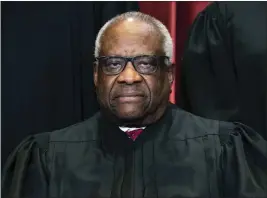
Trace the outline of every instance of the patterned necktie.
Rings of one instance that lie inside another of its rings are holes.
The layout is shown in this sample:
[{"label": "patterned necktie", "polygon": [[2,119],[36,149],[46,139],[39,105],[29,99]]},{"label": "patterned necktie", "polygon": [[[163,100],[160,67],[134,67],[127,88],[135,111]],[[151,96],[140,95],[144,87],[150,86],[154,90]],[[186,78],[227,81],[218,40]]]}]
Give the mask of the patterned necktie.
[{"label": "patterned necktie", "polygon": [[134,142],[138,136],[143,132],[143,129],[135,129],[137,130],[133,130],[129,131],[131,130],[126,131],[126,133],[130,139],[131,138]]}]

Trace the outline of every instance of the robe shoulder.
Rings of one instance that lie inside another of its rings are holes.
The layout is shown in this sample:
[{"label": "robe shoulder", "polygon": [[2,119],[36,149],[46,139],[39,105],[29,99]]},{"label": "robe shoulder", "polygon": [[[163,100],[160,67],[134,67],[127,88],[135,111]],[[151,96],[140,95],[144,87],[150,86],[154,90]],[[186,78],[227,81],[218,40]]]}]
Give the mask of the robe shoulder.
[{"label": "robe shoulder", "polygon": [[83,122],[58,130],[51,132],[41,133],[29,136],[26,138],[16,147],[8,158],[3,169],[2,176],[2,196],[6,198],[33,197],[46,198],[47,194],[49,175],[51,174],[50,165],[52,163],[51,154],[53,152],[52,145],[62,142],[69,143],[76,142],[93,141],[96,139],[97,125],[99,117],[99,113],[96,113],[94,116]]},{"label": "robe shoulder", "polygon": [[[175,108],[172,113],[174,115],[173,122],[171,127],[170,132],[174,138],[189,139],[207,136],[214,136],[219,138],[220,142],[220,146],[222,147],[226,144],[241,144],[248,148],[248,147],[252,148],[253,146],[255,152],[260,153],[265,160],[267,160],[267,141],[256,131],[251,127],[239,122],[232,122],[222,121],[206,118],[204,118],[178,108]],[[248,151],[252,153],[252,150]],[[267,163],[266,166],[267,169]]]},{"label": "robe shoulder", "polygon": [[46,153],[48,149],[49,141],[49,133],[40,133],[42,134],[29,136],[22,141],[15,149],[8,158],[3,169],[2,174],[2,197],[9,198],[35,197],[44,198],[46,197],[47,184],[48,174],[48,170],[46,157]]},{"label": "robe shoulder", "polygon": [[172,111],[173,118],[169,133],[171,137],[172,136],[175,138],[182,139],[195,138],[203,136],[212,135],[224,136],[228,136],[232,133],[236,133],[235,132],[239,126],[237,123],[228,122],[211,119],[202,117],[183,110],[179,108],[174,108]]},{"label": "robe shoulder", "polygon": [[[175,129],[181,128],[185,128],[177,133],[176,130],[172,131],[174,139],[179,140],[183,140],[187,142],[191,142],[195,140],[203,142],[203,146],[208,157],[209,156],[218,156],[218,165],[221,177],[222,185],[221,189],[225,197],[267,197],[267,141],[257,132],[252,128],[244,124],[237,122],[228,122],[209,119],[197,116],[182,110],[179,110],[174,121]],[[210,167],[210,162],[206,164]]]},{"label": "robe shoulder", "polygon": [[50,135],[50,142],[77,142],[94,141],[98,139],[98,135],[99,127],[100,124],[106,124],[100,122],[100,118],[101,116],[100,112],[97,112],[97,113],[88,119],[84,121],[65,128],[51,132]]}]

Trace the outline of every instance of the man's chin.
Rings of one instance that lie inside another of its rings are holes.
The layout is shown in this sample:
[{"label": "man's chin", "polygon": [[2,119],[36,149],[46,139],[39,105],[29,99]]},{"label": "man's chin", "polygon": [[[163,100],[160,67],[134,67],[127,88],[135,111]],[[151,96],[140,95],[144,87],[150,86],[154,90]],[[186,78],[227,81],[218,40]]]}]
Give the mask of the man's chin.
[{"label": "man's chin", "polygon": [[131,123],[138,122],[143,119],[146,114],[148,105],[146,105],[143,103],[118,103],[120,104],[113,105],[110,109],[114,117],[118,122],[123,123]]},{"label": "man's chin", "polygon": [[134,111],[129,111],[125,112],[126,111],[122,112],[117,112],[116,114],[117,118],[125,121],[131,121],[138,120],[143,118],[143,113]]}]

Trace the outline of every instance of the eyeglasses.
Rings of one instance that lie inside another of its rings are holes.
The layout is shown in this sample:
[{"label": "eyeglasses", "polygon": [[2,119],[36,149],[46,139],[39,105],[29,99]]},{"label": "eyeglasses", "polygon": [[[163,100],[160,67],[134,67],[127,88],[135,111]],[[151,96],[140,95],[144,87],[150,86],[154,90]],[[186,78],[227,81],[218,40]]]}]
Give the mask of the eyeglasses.
[{"label": "eyeglasses", "polygon": [[135,69],[138,73],[148,75],[153,73],[156,72],[159,67],[160,66],[169,65],[169,57],[165,56],[159,56],[144,55],[140,56],[131,57],[111,56],[105,56],[97,57],[96,60],[98,61],[99,65],[104,73],[107,75],[116,75],[122,72],[129,61],[130,62],[131,62]]}]

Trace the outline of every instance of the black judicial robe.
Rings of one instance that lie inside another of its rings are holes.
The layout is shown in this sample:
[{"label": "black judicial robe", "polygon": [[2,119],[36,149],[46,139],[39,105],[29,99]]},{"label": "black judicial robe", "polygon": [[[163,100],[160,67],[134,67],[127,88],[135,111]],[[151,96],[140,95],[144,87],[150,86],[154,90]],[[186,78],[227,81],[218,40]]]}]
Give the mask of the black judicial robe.
[{"label": "black judicial robe", "polygon": [[135,142],[129,139],[124,132],[120,131],[118,127],[111,124],[98,113],[87,121],[50,133],[37,134],[29,137],[20,144],[9,158],[3,173],[2,188],[3,197],[22,198],[141,198],[238,198],[267,198],[267,142],[251,129],[241,124],[235,124],[202,118],[182,110],[171,104],[164,115],[158,123],[148,126]]},{"label": "black judicial robe", "polygon": [[199,14],[192,25],[184,51],[181,69],[181,102],[180,106],[187,111],[200,116],[212,119],[228,121],[236,121],[241,122],[253,128],[267,140],[267,2],[236,2],[214,2]]}]

